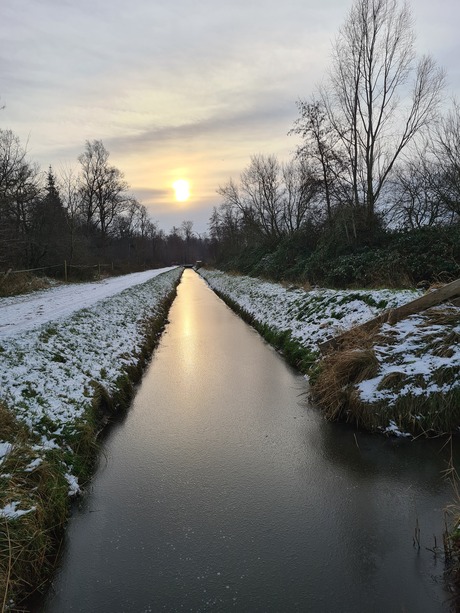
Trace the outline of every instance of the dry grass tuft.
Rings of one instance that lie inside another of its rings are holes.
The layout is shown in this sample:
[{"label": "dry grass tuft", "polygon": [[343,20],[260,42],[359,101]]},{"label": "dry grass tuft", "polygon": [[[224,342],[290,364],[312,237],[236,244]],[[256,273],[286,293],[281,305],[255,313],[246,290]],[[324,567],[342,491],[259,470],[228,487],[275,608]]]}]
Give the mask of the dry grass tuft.
[{"label": "dry grass tuft", "polygon": [[31,462],[37,459],[37,453],[33,448],[34,440],[27,428],[16,420],[5,406],[0,408],[0,437],[12,443],[12,449],[3,459],[1,466],[0,489],[0,508],[4,508],[7,504],[17,503],[20,510],[30,511],[17,518],[0,518],[0,599],[3,603],[3,611],[11,599],[15,600],[20,593],[22,597],[32,594],[45,581],[52,566],[56,540],[59,536],[66,521],[68,506],[68,485],[64,475],[61,458],[56,457],[55,452],[41,458],[41,463],[30,468]]},{"label": "dry grass tuft", "polygon": [[377,389],[381,390],[382,389],[391,388],[395,390],[401,390],[406,384],[408,380],[408,375],[400,371],[392,371],[383,377]]},{"label": "dry grass tuft", "polygon": [[429,309],[424,312],[424,319],[420,326],[423,327],[427,327],[435,325],[455,326],[460,323],[460,308],[445,306],[442,308],[437,307]]},{"label": "dry grass tuft", "polygon": [[[371,347],[359,348],[355,346],[364,336],[362,332],[347,339],[347,347],[331,352],[323,359],[320,370],[312,387],[312,394],[315,400],[320,404],[324,411],[327,419],[333,420],[344,416],[345,411],[349,410],[351,406],[359,403],[357,396],[353,391],[353,386],[364,380],[375,377],[378,371],[379,365],[374,351]],[[364,342],[370,344],[370,335],[365,335]]]},{"label": "dry grass tuft", "polygon": [[57,282],[44,277],[39,277],[32,275],[29,273],[15,273],[10,275],[4,274],[0,274],[0,297],[6,297],[29,293],[35,291],[48,288]]},{"label": "dry grass tuft", "polygon": [[30,440],[30,430],[22,423],[17,421],[13,414],[5,405],[0,402],[0,441],[15,443],[21,443]]}]

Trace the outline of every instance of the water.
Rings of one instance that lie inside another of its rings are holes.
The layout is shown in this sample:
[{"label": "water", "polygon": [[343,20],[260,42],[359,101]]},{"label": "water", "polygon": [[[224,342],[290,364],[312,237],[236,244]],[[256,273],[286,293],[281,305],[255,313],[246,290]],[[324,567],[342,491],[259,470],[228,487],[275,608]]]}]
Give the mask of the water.
[{"label": "water", "polygon": [[[443,509],[452,497],[449,485],[440,477],[450,453],[441,440],[406,442],[363,434],[341,425],[328,423],[306,402],[306,380],[284,364],[280,356],[225,306],[193,271],[186,269],[170,314],[170,322],[125,421],[111,430],[100,466],[89,491],[70,523],[61,565],[43,610],[50,612],[246,611],[251,612],[433,612],[446,610],[442,559],[436,560],[427,547],[434,547],[433,533],[441,541]],[[421,550],[412,545],[417,521],[421,531]]]}]

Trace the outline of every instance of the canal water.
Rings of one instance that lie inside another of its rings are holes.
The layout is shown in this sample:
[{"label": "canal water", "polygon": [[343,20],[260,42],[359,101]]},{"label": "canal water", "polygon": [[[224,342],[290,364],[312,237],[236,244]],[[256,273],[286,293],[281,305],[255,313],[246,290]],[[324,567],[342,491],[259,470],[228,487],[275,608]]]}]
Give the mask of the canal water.
[{"label": "canal water", "polygon": [[[88,612],[102,613],[176,611],[307,612],[311,613],[400,612],[434,612],[447,610],[442,558],[433,554],[434,536],[440,544],[443,525],[443,509],[453,496],[449,485],[442,477],[450,452],[442,440],[409,442],[362,434],[342,425],[325,422],[318,411],[307,404],[307,380],[287,366],[280,356],[218,299],[195,272],[186,269],[169,316],[170,321],[124,422],[111,428],[96,476],[70,522],[60,566],[43,609],[46,613]],[[420,530],[420,549],[413,542],[417,526]]]}]

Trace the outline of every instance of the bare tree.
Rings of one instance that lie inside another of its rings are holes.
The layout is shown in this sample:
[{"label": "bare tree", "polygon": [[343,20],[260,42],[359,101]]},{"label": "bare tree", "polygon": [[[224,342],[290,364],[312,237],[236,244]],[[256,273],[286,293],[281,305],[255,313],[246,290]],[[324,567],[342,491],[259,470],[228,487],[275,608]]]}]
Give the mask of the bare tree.
[{"label": "bare tree", "polygon": [[191,241],[194,235],[193,230],[193,221],[188,220],[184,220],[181,225],[181,232],[184,242],[185,251],[184,256],[184,261],[188,264],[191,256],[190,247]]},{"label": "bare tree", "polygon": [[181,224],[181,232],[185,241],[189,242],[193,236],[193,221],[188,220],[184,220]]},{"label": "bare tree", "polygon": [[251,229],[262,237],[270,239],[280,238],[283,234],[283,204],[282,169],[280,164],[275,156],[253,155],[249,164],[241,173],[238,185],[231,179],[225,186],[218,189],[218,193],[224,198],[224,205],[238,211],[241,215],[243,224],[247,229]]},{"label": "bare tree", "polygon": [[281,167],[276,157],[272,155],[267,156],[259,155],[253,155],[249,165],[242,173],[240,178],[241,190],[244,195],[246,207],[254,216],[255,221],[267,238],[280,238],[282,234],[282,215],[283,211],[281,198],[282,194],[280,187],[281,173]]},{"label": "bare tree", "polygon": [[0,193],[3,195],[15,185],[17,176],[21,168],[26,162],[26,151],[22,146],[18,137],[10,130],[0,130]]},{"label": "bare tree", "polygon": [[301,136],[302,142],[297,151],[297,157],[309,164],[311,171],[317,175],[317,181],[321,181],[326,207],[326,214],[329,225],[332,225],[332,218],[334,202],[338,200],[334,195],[341,180],[340,178],[344,168],[344,154],[341,150],[341,141],[338,134],[330,120],[323,101],[312,97],[311,100],[300,100],[297,104],[300,116],[294,123],[294,128],[290,132]]},{"label": "bare tree", "polygon": [[209,228],[211,240],[215,243],[221,243],[230,248],[236,247],[240,244],[242,227],[244,223],[243,220],[243,214],[240,207],[234,204],[232,200],[226,198],[226,188],[233,187],[229,190],[230,196],[236,189],[235,184],[231,181],[226,187],[220,188],[219,193],[224,197],[224,201],[218,208],[214,207],[209,223]]},{"label": "bare tree", "polygon": [[440,120],[435,130],[434,143],[435,154],[440,165],[443,170],[442,177],[442,182],[439,187],[439,195],[442,200],[457,217],[457,220],[460,216],[460,103],[454,99],[452,108],[448,111],[447,115]]},{"label": "bare tree", "polygon": [[443,172],[439,163],[430,156],[425,143],[425,147],[403,163],[396,164],[394,175],[390,182],[390,198],[391,204],[387,214],[392,224],[406,228],[414,229],[429,226],[450,223],[453,216],[444,202],[439,196],[439,189],[443,182]]},{"label": "bare tree", "polygon": [[103,238],[107,237],[109,231],[115,222],[117,215],[121,214],[129,202],[125,192],[128,186],[123,178],[123,174],[115,167],[108,165],[109,153],[100,140],[86,141],[85,150],[78,158],[81,165],[81,174],[80,181],[82,214],[88,228],[92,226],[99,229]]},{"label": "bare tree", "polygon": [[318,196],[320,188],[320,182],[306,158],[301,158],[290,161],[282,166],[283,191],[282,201],[283,219],[283,227],[287,234],[291,235],[298,231],[307,220],[314,218],[317,220],[320,215],[318,208]]},{"label": "bare tree", "polygon": [[63,167],[60,171],[58,179],[59,190],[66,213],[68,232],[69,248],[68,253],[70,264],[73,260],[75,255],[75,249],[79,226],[82,203],[81,204],[82,195],[78,177],[75,171],[70,167]]},{"label": "bare tree", "polygon": [[40,196],[42,189],[40,173],[38,166],[29,162],[26,157],[26,151],[11,130],[0,130],[0,260],[9,263],[28,263],[30,252],[30,226],[32,211],[37,200]]},{"label": "bare tree", "polygon": [[347,152],[350,172],[349,177],[353,206],[364,206],[369,230],[373,226],[377,201],[398,157],[411,140],[431,123],[436,112],[444,80],[444,73],[436,67],[434,60],[426,56],[417,61],[414,49],[414,35],[410,10],[406,3],[399,5],[398,0],[356,0],[344,25],[341,29],[333,48],[333,61],[329,84],[322,93],[324,105],[328,111],[329,119]]}]

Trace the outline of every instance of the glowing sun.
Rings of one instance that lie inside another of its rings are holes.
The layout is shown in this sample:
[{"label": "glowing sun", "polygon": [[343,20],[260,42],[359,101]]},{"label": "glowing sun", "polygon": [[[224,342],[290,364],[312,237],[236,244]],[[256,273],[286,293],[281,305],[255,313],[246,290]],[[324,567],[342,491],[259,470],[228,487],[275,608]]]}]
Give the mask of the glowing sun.
[{"label": "glowing sun", "polygon": [[189,181],[182,179],[173,182],[173,189],[174,187],[176,201],[180,202],[184,202],[188,200],[190,196],[190,186]]}]

